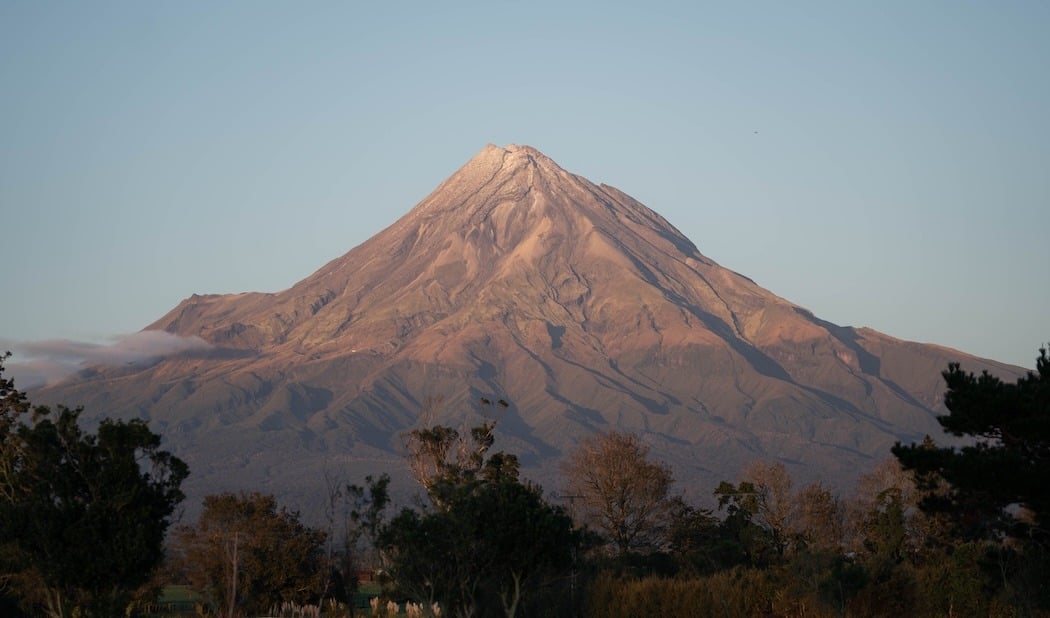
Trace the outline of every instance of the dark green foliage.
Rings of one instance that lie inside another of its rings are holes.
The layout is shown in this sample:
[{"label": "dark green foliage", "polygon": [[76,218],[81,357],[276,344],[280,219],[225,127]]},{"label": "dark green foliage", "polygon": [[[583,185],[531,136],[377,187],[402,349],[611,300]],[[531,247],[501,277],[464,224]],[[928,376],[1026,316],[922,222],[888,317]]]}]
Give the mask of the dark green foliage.
[{"label": "dark green foliage", "polygon": [[793,566],[802,577],[807,573],[801,568],[807,559],[816,567],[811,571],[819,598],[828,606],[832,607],[840,615],[844,615],[851,602],[868,582],[869,576],[865,569],[844,555],[827,552],[815,552],[811,554],[803,554],[793,562]]},{"label": "dark green foliage", "polygon": [[709,510],[695,508],[677,499],[668,531],[668,543],[680,574],[692,576],[708,574],[749,562],[747,554],[740,530],[742,518],[746,518],[745,514],[732,515],[724,521],[720,520]]},{"label": "dark green foliage", "polygon": [[[939,448],[928,438],[922,445],[896,446],[892,450],[904,467],[915,472],[928,491],[921,507],[951,520],[956,540],[987,542],[949,548],[955,567],[936,588],[955,591],[954,598],[987,599],[993,589],[1012,606],[1029,611],[1050,609],[1050,562],[1046,559],[1050,535],[1046,518],[1050,516],[1050,492],[1046,491],[1050,473],[1050,355],[1042,348],[1036,362],[1036,369],[1011,384],[985,373],[979,376],[964,372],[954,363],[943,374],[947,387],[944,402],[950,413],[938,418],[947,433],[974,438],[974,444],[960,448]],[[976,589],[978,576],[967,577],[959,584],[959,573],[971,572],[979,566],[985,573],[985,585]],[[957,557],[980,553],[981,561],[964,563],[974,566],[969,571],[962,568]]]},{"label": "dark green foliage", "polygon": [[1046,530],[1047,428],[1050,361],[1042,351],[1037,370],[1012,385],[992,377],[964,374],[954,364],[944,373],[949,389],[946,399],[951,414],[941,420],[947,431],[975,438],[976,445],[959,449],[941,449],[931,442],[893,450],[910,472],[904,474],[885,467],[863,481],[846,527],[841,500],[817,484],[792,493],[791,481],[777,464],[754,465],[739,484],[723,483],[715,490],[723,520],[679,502],[668,531],[677,577],[644,577],[644,571],[614,567],[595,579],[588,591],[587,615],[608,617],[649,615],[660,616],[1045,616],[1050,605],[1050,565]]},{"label": "dark green foliage", "polygon": [[988,613],[997,588],[989,568],[989,548],[985,543],[967,542],[954,546],[935,563],[915,572],[917,590],[922,590],[920,602],[924,609],[931,614],[947,615],[953,613],[964,615],[983,615]]},{"label": "dark green foliage", "polygon": [[778,546],[772,533],[769,529],[758,524],[754,520],[759,508],[758,499],[758,491],[754,484],[745,481],[736,486],[724,481],[719,484],[714,493],[718,498],[719,510],[726,510],[726,516],[722,523],[720,539],[722,546],[723,564],[727,566],[738,564],[759,567],[767,566],[776,562],[779,557]]},{"label": "dark green foliage", "polygon": [[259,615],[284,602],[305,603],[318,598],[327,574],[322,567],[325,533],[302,525],[298,513],[279,508],[273,496],[256,493],[248,494],[224,494],[205,496],[202,513],[196,526],[181,526],[176,529],[173,543],[174,567],[188,583],[224,615],[234,610]]},{"label": "dark green foliage", "polygon": [[[992,538],[1003,532],[1017,536],[1034,535],[1046,540],[1050,493],[1046,489],[1050,473],[1050,356],[1041,348],[1036,372],[1030,372],[1014,384],[1006,383],[986,372],[979,376],[961,371],[959,364],[951,364],[943,374],[947,387],[944,402],[950,413],[937,419],[949,434],[976,438],[976,444],[961,448],[937,448],[930,444],[893,447],[893,452],[906,468],[947,482],[951,489],[945,495],[931,496],[925,503],[925,508],[950,514],[958,526],[957,533],[970,538]],[[1006,511],[1011,504],[1029,510],[1030,518],[1027,522]]]},{"label": "dark green foliage", "polygon": [[471,565],[463,563],[470,557],[461,556],[454,545],[456,532],[455,523],[450,517],[429,516],[410,509],[404,509],[385,526],[380,538],[381,545],[390,563],[388,573],[392,579],[393,591],[399,596],[414,599],[429,606],[438,599],[447,607],[455,602],[463,605],[461,583],[470,591],[471,583],[461,578],[461,571]]},{"label": "dark green foliage", "polygon": [[12,429],[13,423],[23,414],[29,411],[30,405],[27,395],[16,388],[12,379],[3,376],[3,363],[11,356],[11,352],[5,352],[0,358],[0,423],[0,437],[6,438]]},{"label": "dark green foliage", "polygon": [[347,537],[355,542],[364,538],[375,548],[384,520],[385,510],[390,501],[389,490],[390,477],[385,473],[376,478],[370,475],[366,477],[366,487],[351,484],[347,486],[347,494],[353,504],[349,514],[349,523],[350,527],[347,531]]},{"label": "dark green foliage", "polygon": [[906,536],[904,512],[900,492],[891,489],[880,493],[874,509],[868,513],[862,524],[862,544],[867,553],[865,559],[874,575],[878,577],[893,570],[905,557],[905,546]]},{"label": "dark green foliage", "polygon": [[0,383],[0,526],[5,574],[25,601],[33,603],[55,616],[77,607],[82,614],[102,616],[122,614],[136,589],[147,583],[163,556],[163,540],[174,508],[184,498],[179,486],[189,473],[185,463],[160,448],[160,438],[141,421],[103,420],[96,434],[85,433],[79,425],[80,409],[37,407],[29,417],[29,401],[6,379]]},{"label": "dark green foliage", "polygon": [[996,547],[988,556],[987,562],[993,564],[993,572],[1000,573],[1005,586],[1002,595],[1004,602],[1013,607],[1021,608],[1026,613],[1035,614],[1041,609],[1045,615],[1050,615],[1050,577],[1050,548],[1046,544],[1028,543],[1020,547]]},{"label": "dark green foliage", "polygon": [[[465,616],[500,614],[512,616],[523,610],[554,577],[568,575],[578,539],[569,516],[560,508],[546,503],[539,487],[517,479],[517,461],[512,455],[498,453],[485,457],[492,442],[490,424],[471,431],[474,447],[470,456],[456,463],[438,465],[426,485],[435,507],[423,513],[405,508],[381,530],[380,545],[389,560],[389,571],[394,587],[391,592],[429,605],[436,601],[454,615]],[[454,435],[439,428],[415,435],[417,440]],[[415,452],[428,449],[425,445]]]}]

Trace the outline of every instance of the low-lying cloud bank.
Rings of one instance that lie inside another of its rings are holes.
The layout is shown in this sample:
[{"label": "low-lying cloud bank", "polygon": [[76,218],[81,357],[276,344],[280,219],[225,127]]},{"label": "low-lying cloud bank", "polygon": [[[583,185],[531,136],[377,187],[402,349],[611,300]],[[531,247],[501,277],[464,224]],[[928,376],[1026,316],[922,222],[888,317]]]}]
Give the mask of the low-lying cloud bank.
[{"label": "low-lying cloud bank", "polygon": [[0,351],[9,350],[14,354],[5,365],[5,373],[15,380],[16,387],[23,390],[56,384],[76,372],[91,366],[151,365],[163,359],[180,353],[211,350],[213,346],[197,336],[185,337],[162,331],[143,331],[133,334],[114,337],[112,343],[95,343],[66,340],[51,340],[27,342],[11,341],[0,341]]}]

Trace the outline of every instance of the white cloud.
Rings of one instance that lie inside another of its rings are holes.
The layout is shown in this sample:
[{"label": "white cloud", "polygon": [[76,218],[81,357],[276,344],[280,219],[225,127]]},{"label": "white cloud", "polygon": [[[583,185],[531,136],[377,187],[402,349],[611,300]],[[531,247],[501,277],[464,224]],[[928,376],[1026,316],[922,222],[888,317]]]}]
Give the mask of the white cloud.
[{"label": "white cloud", "polygon": [[52,340],[25,342],[11,341],[0,341],[0,351],[9,350],[14,354],[5,366],[6,371],[20,389],[25,389],[54,384],[80,370],[90,366],[149,365],[167,357],[186,352],[211,350],[213,346],[197,336],[184,337],[163,331],[143,331],[133,334],[114,337],[111,343],[96,343],[66,340]]}]

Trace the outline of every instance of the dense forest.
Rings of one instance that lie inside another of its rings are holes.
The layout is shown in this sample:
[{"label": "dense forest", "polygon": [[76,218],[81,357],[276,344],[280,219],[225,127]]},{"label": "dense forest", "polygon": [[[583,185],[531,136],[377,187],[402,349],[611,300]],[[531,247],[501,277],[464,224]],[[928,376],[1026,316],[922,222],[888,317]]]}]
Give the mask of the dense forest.
[{"label": "dense forest", "polygon": [[[943,428],[968,446],[942,447],[933,436],[918,444],[896,446],[843,497],[819,484],[798,486],[781,463],[756,461],[741,474],[710,489],[718,507],[703,509],[676,495],[672,469],[655,458],[638,436],[614,431],[585,440],[563,461],[563,487],[546,490],[520,476],[516,455],[494,449],[498,427],[493,421],[470,427],[423,426],[405,435],[407,462],[423,494],[418,506],[393,510],[388,476],[366,477],[360,485],[331,481],[323,527],[311,528],[269,495],[249,491],[206,496],[198,521],[175,525],[187,465],[161,448],[160,438],[139,421],[104,420],[94,433],[82,429],[79,409],[35,407],[0,370],[0,614],[10,616],[259,616],[689,616],[1050,616],[1050,544],[1046,482],[1050,475],[1050,355],[1041,349],[1036,370],[1012,383],[947,367]],[[192,608],[163,604],[161,593],[175,584],[193,592]],[[507,405],[486,399],[480,405]]]}]

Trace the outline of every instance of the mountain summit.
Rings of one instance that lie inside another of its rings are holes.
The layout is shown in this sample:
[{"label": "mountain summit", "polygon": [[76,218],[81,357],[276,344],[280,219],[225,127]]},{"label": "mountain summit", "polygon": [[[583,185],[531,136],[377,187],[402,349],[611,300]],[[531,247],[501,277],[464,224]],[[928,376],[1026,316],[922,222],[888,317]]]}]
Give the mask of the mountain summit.
[{"label": "mountain summit", "polygon": [[[323,493],[325,468],[348,465],[354,475],[400,469],[401,434],[423,423],[464,424],[486,415],[498,419],[499,447],[521,456],[527,474],[556,489],[558,462],[580,437],[616,428],[639,433],[697,495],[707,495],[719,480],[734,478],[743,465],[758,458],[782,460],[800,477],[844,485],[887,453],[892,443],[941,433],[933,417],[941,410],[941,372],[951,360],[1009,377],[1021,370],[940,347],[900,341],[874,331],[834,325],[710,260],[665,219],[621,191],[569,173],[533,147],[488,145],[396,223],[283,292],[190,297],[147,328],[209,341],[210,353],[188,353],[142,368],[96,369],[44,393],[45,399],[83,404],[92,412],[146,418],[191,465],[196,490],[260,488],[295,497],[302,505]],[[510,402],[489,410],[481,400]]]}]

